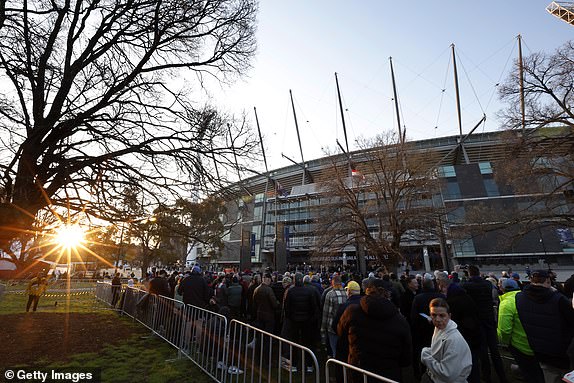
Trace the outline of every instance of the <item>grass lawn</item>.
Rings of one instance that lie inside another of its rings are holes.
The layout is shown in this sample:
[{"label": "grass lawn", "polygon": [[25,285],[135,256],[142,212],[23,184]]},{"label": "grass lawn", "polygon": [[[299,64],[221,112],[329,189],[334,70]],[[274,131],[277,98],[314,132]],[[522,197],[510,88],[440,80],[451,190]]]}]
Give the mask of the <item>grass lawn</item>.
[{"label": "grass lawn", "polygon": [[0,359],[0,371],[10,367],[49,368],[96,368],[101,369],[102,382],[190,382],[205,383],[213,381],[188,359],[177,359],[177,351],[159,338],[150,336],[150,331],[128,317],[121,317],[115,312],[103,309],[101,305],[95,305],[93,293],[72,295],[68,301],[65,296],[42,296],[36,312],[25,313],[27,296],[22,294],[4,294],[0,299],[0,342],[4,350]]}]

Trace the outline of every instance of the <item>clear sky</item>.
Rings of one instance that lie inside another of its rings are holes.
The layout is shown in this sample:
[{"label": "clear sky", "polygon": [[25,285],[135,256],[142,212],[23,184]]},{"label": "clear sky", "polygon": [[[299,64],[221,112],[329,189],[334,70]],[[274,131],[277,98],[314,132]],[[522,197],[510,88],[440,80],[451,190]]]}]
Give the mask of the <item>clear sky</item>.
[{"label": "clear sky", "polygon": [[[541,51],[549,53],[574,36],[574,27],[549,14],[546,10],[549,0],[418,1],[356,0],[260,0],[257,37],[258,51],[248,75],[218,96],[217,104],[236,113],[244,109],[253,121],[253,106],[257,110],[270,170],[292,164],[281,153],[297,161],[301,161],[289,93],[292,89],[305,160],[320,158],[324,149],[336,150],[336,139],[345,144],[336,92],[334,73],[338,73],[344,108],[350,149],[356,149],[355,139],[397,129],[389,62],[392,55],[402,119],[409,139],[424,139],[458,134],[452,61],[450,44],[455,43],[460,87],[463,127],[463,133],[469,132],[485,113],[488,119],[476,132],[491,131],[501,128],[495,113],[504,106],[498,100],[496,85],[506,78],[518,53],[516,35],[522,34],[524,55]],[[263,161],[258,170],[264,171]]]}]

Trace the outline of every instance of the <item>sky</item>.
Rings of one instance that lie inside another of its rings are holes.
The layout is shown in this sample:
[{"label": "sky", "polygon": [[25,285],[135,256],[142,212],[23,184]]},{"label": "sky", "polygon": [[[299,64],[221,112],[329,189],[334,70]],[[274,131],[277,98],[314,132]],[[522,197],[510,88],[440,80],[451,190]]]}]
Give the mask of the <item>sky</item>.
[{"label": "sky", "polygon": [[[247,75],[216,95],[218,105],[233,113],[245,111],[255,127],[253,107],[256,107],[270,171],[291,164],[281,153],[297,162],[301,160],[289,90],[292,92],[305,162],[322,157],[326,151],[337,151],[336,139],[345,146],[334,73],[338,73],[350,151],[357,149],[355,139],[370,138],[397,128],[389,61],[392,56],[399,102],[401,123],[409,139],[416,140],[455,135],[459,133],[456,104],[451,44],[455,45],[460,94],[463,134],[468,133],[486,113],[487,119],[475,132],[499,130],[501,126],[495,114],[504,106],[498,99],[497,84],[502,83],[508,75],[517,56],[517,34],[522,35],[523,56],[540,51],[550,53],[574,36],[574,27],[549,14],[546,10],[550,0],[421,1],[357,0],[259,0],[257,51]],[[266,170],[262,160],[258,171]]]}]

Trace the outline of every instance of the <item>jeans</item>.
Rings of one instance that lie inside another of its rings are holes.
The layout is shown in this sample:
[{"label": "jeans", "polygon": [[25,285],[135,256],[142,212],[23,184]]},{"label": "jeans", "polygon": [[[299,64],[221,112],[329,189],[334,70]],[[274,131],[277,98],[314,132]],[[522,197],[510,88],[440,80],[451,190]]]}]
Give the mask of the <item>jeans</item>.
[{"label": "jeans", "polygon": [[335,334],[327,331],[329,344],[332,351],[332,355],[329,355],[334,358],[335,356],[337,343],[339,338],[338,335]]}]

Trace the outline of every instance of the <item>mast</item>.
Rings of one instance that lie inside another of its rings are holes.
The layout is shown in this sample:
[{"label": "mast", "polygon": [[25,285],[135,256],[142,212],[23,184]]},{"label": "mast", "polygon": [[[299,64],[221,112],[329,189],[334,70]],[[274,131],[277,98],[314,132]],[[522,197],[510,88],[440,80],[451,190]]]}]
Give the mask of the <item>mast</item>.
[{"label": "mast", "polygon": [[397,119],[399,138],[401,144],[404,144],[404,137],[401,128],[401,123],[399,109],[397,92],[396,88],[395,77],[393,68],[392,57],[389,57],[390,67],[392,80],[393,92],[394,99],[395,103],[395,107]]},{"label": "mast", "polygon": [[519,80],[520,100],[521,110],[521,114],[522,132],[524,135],[525,127],[525,110],[524,87],[524,77],[523,62],[522,51],[521,36],[520,33],[517,37],[518,41],[518,50]]},{"label": "mast", "polygon": [[267,161],[260,128],[256,107],[254,107],[254,111],[257,128],[261,147],[265,166],[266,174],[266,179],[264,192],[262,212],[261,229],[259,234],[260,236],[260,244],[258,257],[260,262],[262,261],[262,253],[264,246],[264,240],[266,224],[267,214],[267,196],[269,184],[269,174]]},{"label": "mast", "polygon": [[293,100],[292,92],[293,91],[289,90],[292,107],[295,124],[297,135],[300,152],[303,166],[302,183],[302,185],[305,185],[305,163],[303,153],[300,136],[297,118]]},{"label": "mast", "polygon": [[337,89],[338,101],[340,109],[341,117],[342,121],[342,125],[344,133],[346,148],[345,154],[347,155],[348,163],[348,176],[351,177],[352,175],[352,170],[351,159],[349,149],[347,134],[345,121],[344,117],[344,113],[340,91],[337,73],[335,72],[336,87]]},{"label": "mast", "polygon": [[[458,121],[460,138],[458,139],[462,140],[462,121],[460,99],[458,77],[456,61],[455,48],[454,42],[451,46],[453,63],[454,77],[455,88],[457,109]],[[467,164],[471,163],[470,162],[464,146],[461,141],[459,143],[459,144],[463,152],[464,157]]]}]

